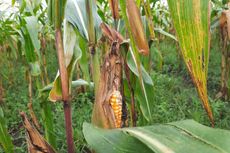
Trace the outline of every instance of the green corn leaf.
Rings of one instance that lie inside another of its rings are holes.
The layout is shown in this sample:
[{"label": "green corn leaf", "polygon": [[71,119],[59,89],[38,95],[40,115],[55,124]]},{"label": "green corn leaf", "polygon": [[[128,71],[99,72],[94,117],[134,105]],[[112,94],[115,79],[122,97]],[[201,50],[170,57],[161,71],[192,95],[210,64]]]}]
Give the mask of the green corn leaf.
[{"label": "green corn leaf", "polygon": [[168,0],[168,4],[176,31],[181,50],[185,63],[194,83],[196,86],[204,107],[213,126],[214,121],[211,108],[208,101],[207,90],[207,76],[209,55],[210,39],[210,28],[209,30],[210,22],[210,0]]},{"label": "green corn leaf", "polygon": [[33,76],[37,76],[41,73],[39,61],[38,62],[37,56],[34,50],[35,50],[31,39],[29,35],[30,34],[28,34],[24,32],[22,32],[22,36],[21,41],[23,45],[23,47],[25,50],[24,54],[25,54],[26,59],[30,68],[31,73]]},{"label": "green corn leaf", "polygon": [[95,152],[99,153],[103,153],[107,152],[112,153],[135,153],[139,152],[144,153],[205,153],[229,153],[230,151],[229,142],[230,144],[230,132],[226,130],[216,129],[210,128],[202,125],[192,120],[183,120],[185,121],[174,122],[165,124],[161,124],[149,126],[130,128],[115,129],[111,130],[100,129],[90,124],[86,123],[83,124],[83,132],[86,140]]},{"label": "green corn leaf", "polygon": [[[140,124],[147,125],[147,124],[151,124],[152,122],[151,118],[152,118],[151,114],[149,114],[149,111],[152,112],[152,108],[155,107],[154,104],[154,89],[152,85],[145,83],[144,84],[146,95],[141,94],[143,93],[141,86],[139,85],[141,84],[136,83],[134,94],[136,98],[138,103],[139,103],[139,108],[141,112],[139,113],[143,114],[139,116],[140,118]],[[146,102],[146,96],[147,98],[149,103]],[[139,78],[135,79],[138,80],[138,79]],[[141,123],[142,122],[144,123]]]},{"label": "green corn leaf", "polygon": [[5,152],[10,153],[14,153],[14,146],[13,146],[11,138],[9,134],[8,133],[5,119],[4,118],[3,111],[1,107],[0,108],[0,144],[3,148]]},{"label": "green corn leaf", "polygon": [[[66,20],[68,21],[77,28],[80,33],[85,39],[89,41],[88,29],[89,25],[87,17],[86,4],[86,0],[68,0],[66,5],[66,9],[65,16]],[[96,33],[96,38],[100,38],[101,32],[100,34],[100,29],[99,27],[102,21],[97,13],[97,9],[96,5],[93,0],[92,3],[92,13],[94,21],[94,26]]]},{"label": "green corn leaf", "polygon": [[36,54],[35,54],[33,45],[29,35],[25,33],[23,33],[22,43],[24,47],[25,51],[24,53],[27,61],[30,62],[35,62],[36,60]]},{"label": "green corn leaf", "polygon": [[27,61],[30,68],[31,73],[33,76],[37,76],[40,75],[41,71],[40,68],[40,64],[39,60],[41,59],[40,50],[40,42],[38,38],[38,30],[39,30],[37,18],[33,16],[28,16],[30,17],[25,17],[25,18],[21,20],[21,27],[20,31],[18,30],[16,30],[20,37],[21,44],[23,49],[24,49],[22,53],[23,54],[25,55]]},{"label": "green corn leaf", "polygon": [[63,42],[64,46],[65,60],[66,65],[68,66],[70,63],[74,53],[74,49],[77,38],[77,37],[73,28],[71,24],[66,21],[64,23],[64,29]]},{"label": "green corn leaf", "polygon": [[160,28],[154,28],[155,31],[168,37],[176,41],[177,41],[177,38],[173,35],[167,32]]},{"label": "green corn leaf", "polygon": [[30,17],[26,17],[24,18],[26,22],[26,25],[25,25],[31,40],[36,53],[37,53],[37,54],[40,59],[40,42],[38,37],[39,25],[36,17],[34,16],[28,16]]},{"label": "green corn leaf", "polygon": [[45,132],[45,138],[48,143],[55,149],[57,148],[57,138],[54,128],[55,124],[54,123],[54,113],[52,111],[53,107],[52,109],[52,105],[48,100],[47,102],[47,98],[41,102],[41,113],[43,121],[44,128]]},{"label": "green corn leaf", "polygon": [[[56,2],[57,6],[55,6],[55,0],[49,0],[47,1],[48,9],[48,15],[49,21],[55,25],[57,27],[61,27],[64,17],[66,4],[66,0],[58,0],[57,4]],[[58,10],[55,9],[57,8]]]},{"label": "green corn leaf", "polygon": [[[54,18],[55,16],[55,27],[61,27],[64,17],[66,4],[66,0],[58,0],[57,4],[56,2],[55,5],[55,10],[54,8],[55,12],[54,14],[55,14]],[[60,10],[57,10],[58,9]]]},{"label": "green corn leaf", "polygon": [[16,0],[12,0],[11,4],[12,2],[12,6],[14,6]]},{"label": "green corn leaf", "polygon": [[[131,71],[138,77],[139,77],[139,75],[138,70],[132,57],[131,52],[128,52],[127,55],[127,63]],[[141,69],[143,77],[143,81],[148,84],[151,85],[153,85],[153,83],[152,79],[147,72],[143,66],[141,64]]]},{"label": "green corn leaf", "polygon": [[83,77],[82,78],[87,81],[90,82],[90,72],[88,62],[90,58],[90,55],[87,53],[89,53],[88,49],[88,45],[86,40],[79,34],[78,33],[79,46],[82,51],[82,56],[80,60],[79,61],[79,65],[81,69]]},{"label": "green corn leaf", "polygon": [[[77,79],[79,80],[72,81],[72,86],[71,84],[72,88],[78,88],[82,86],[88,86],[93,87],[94,85],[94,83],[92,82],[89,83],[89,82],[82,79]],[[50,91],[53,87],[53,83],[50,84],[46,86],[40,90],[38,91],[42,93],[45,92]]]},{"label": "green corn leaf", "polygon": [[55,9],[55,2],[54,4],[55,0],[48,0],[48,4],[47,2],[48,8],[48,17],[50,22],[53,23],[54,23]]}]

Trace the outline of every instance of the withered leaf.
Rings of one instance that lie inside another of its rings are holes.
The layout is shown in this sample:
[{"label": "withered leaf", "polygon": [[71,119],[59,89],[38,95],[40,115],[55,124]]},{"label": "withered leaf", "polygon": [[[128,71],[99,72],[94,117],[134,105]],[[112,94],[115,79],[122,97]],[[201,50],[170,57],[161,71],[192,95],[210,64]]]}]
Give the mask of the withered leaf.
[{"label": "withered leaf", "polygon": [[109,5],[112,12],[112,15],[115,20],[119,19],[119,11],[118,4],[118,0],[109,0]]},{"label": "withered leaf", "polygon": [[126,3],[126,11],[128,19],[132,33],[133,38],[137,45],[140,53],[144,55],[148,55],[149,53],[149,48],[147,40],[145,36],[144,30],[141,19],[140,13],[138,8],[134,0],[127,0]]},{"label": "withered leaf", "polygon": [[25,127],[26,131],[26,136],[28,147],[28,152],[33,153],[55,153],[55,151],[46,141],[40,134],[35,127],[31,124],[26,115],[24,112],[21,112],[20,114],[22,118],[24,127]]},{"label": "withered leaf", "polygon": [[228,38],[230,41],[230,10],[224,10],[221,15],[220,19],[219,23],[220,21],[220,25],[221,29],[225,28],[226,25],[227,28]]},{"label": "withered leaf", "polygon": [[120,33],[119,33],[114,29],[110,27],[104,23],[100,23],[102,24],[100,25],[103,35],[110,40],[111,44],[113,41],[117,41],[118,43],[122,43],[124,39]]},{"label": "withered leaf", "polygon": [[214,119],[211,107],[208,100],[207,82],[208,66],[209,59],[210,41],[210,0],[168,0],[169,9],[171,14],[179,42],[182,56],[185,62],[191,77],[197,89],[200,98],[204,108],[211,122],[212,126],[214,126]]}]

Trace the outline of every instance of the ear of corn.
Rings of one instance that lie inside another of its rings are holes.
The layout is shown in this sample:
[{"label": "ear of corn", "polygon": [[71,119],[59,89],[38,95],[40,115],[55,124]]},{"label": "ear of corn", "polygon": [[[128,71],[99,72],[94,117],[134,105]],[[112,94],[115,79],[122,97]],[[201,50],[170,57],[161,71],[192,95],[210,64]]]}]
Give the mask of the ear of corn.
[{"label": "ear of corn", "polygon": [[115,90],[111,95],[111,96],[109,100],[109,102],[113,110],[115,118],[115,126],[116,128],[120,128],[121,126],[122,109],[122,97],[119,91],[117,90]]}]

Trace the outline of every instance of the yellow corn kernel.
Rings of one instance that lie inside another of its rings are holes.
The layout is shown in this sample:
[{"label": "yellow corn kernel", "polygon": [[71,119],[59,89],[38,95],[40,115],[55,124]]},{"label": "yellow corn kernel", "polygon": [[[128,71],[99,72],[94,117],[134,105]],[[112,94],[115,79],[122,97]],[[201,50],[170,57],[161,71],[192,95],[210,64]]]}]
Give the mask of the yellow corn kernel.
[{"label": "yellow corn kernel", "polygon": [[121,126],[122,109],[122,97],[119,91],[115,90],[115,92],[114,90],[110,98],[109,102],[113,110],[115,118],[115,124],[116,128],[120,128]]}]

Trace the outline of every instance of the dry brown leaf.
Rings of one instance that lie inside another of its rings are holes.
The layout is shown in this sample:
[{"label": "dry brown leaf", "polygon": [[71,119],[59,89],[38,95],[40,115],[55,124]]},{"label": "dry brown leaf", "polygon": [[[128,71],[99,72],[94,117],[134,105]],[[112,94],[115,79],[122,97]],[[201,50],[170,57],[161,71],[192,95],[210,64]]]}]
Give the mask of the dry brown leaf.
[{"label": "dry brown leaf", "polygon": [[115,20],[119,19],[119,11],[118,4],[118,0],[109,0],[109,5],[112,12],[112,15]]},{"label": "dry brown leaf", "polygon": [[229,99],[230,95],[228,91],[229,90],[228,83],[229,82],[230,60],[228,45],[230,40],[230,10],[226,10],[222,12],[220,19],[220,28],[222,40],[222,49],[221,66],[221,86],[220,93],[216,96],[220,96],[222,97],[226,100]]},{"label": "dry brown leaf", "polygon": [[226,10],[222,12],[220,19],[220,26],[221,28],[225,28],[226,27],[227,28],[228,38],[230,41],[230,10]]},{"label": "dry brown leaf", "polygon": [[55,153],[55,151],[45,140],[40,134],[35,127],[33,127],[29,120],[24,112],[21,112],[20,114],[22,118],[24,127],[25,127],[26,131],[26,136],[28,147],[28,151],[31,153]]},{"label": "dry brown leaf", "polygon": [[144,55],[148,55],[149,53],[149,48],[147,40],[145,36],[144,29],[143,27],[141,18],[139,10],[134,0],[127,0],[126,3],[126,8],[127,16],[130,24],[131,32],[132,30],[132,35],[138,47],[140,53]]},{"label": "dry brown leaf", "polygon": [[100,27],[101,27],[102,32],[105,37],[110,40],[110,44],[111,43],[115,41],[117,41],[119,44],[122,43],[122,42],[124,39],[120,33],[119,33],[114,29],[110,27],[104,23],[101,23]]}]

